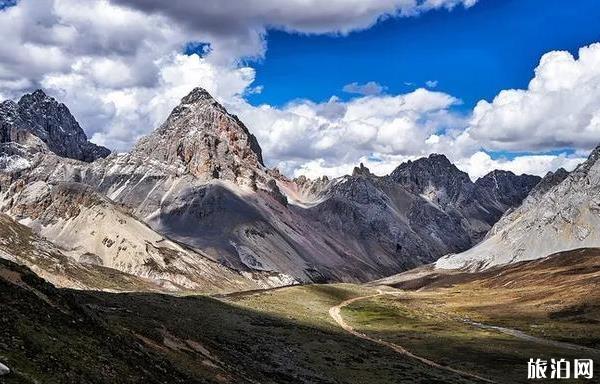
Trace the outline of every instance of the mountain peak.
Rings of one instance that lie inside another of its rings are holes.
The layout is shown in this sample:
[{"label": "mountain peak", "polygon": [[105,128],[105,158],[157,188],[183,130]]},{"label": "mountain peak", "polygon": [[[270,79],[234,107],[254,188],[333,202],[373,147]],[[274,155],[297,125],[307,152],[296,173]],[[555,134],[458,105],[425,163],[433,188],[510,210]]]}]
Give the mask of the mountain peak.
[{"label": "mountain peak", "polygon": [[181,99],[181,103],[175,107],[167,119],[159,128],[136,144],[133,153],[145,157],[150,157],[170,163],[183,165],[193,175],[202,179],[222,179],[245,183],[254,179],[257,170],[264,167],[261,149],[255,137],[237,117],[231,114],[210,95],[205,89],[198,87]]},{"label": "mountain peak", "polygon": [[17,104],[22,108],[31,108],[32,105],[38,105],[47,104],[52,106],[52,108],[56,108],[69,109],[61,103],[59,103],[55,98],[48,96],[43,90],[39,89],[31,93],[24,94],[19,100]]},{"label": "mountain peak", "polygon": [[181,99],[181,104],[194,104],[204,102],[215,102],[215,100],[209,92],[205,89],[201,87],[196,87],[188,94]]},{"label": "mountain peak", "polygon": [[43,90],[37,90],[32,93],[23,95],[17,103],[11,102],[4,102],[0,108],[0,142],[14,142],[25,145],[31,144],[31,136],[35,137],[43,142],[42,146],[60,156],[88,162],[110,155],[110,151],[106,148],[94,144],[89,141],[84,131],[65,105],[50,97]]},{"label": "mountain peak", "polygon": [[600,157],[600,145],[597,145],[592,151],[588,157],[587,160],[582,163],[578,166],[576,168],[570,175],[575,178],[579,178],[586,177],[589,173],[592,168],[597,164]]},{"label": "mountain peak", "polygon": [[461,183],[470,181],[468,174],[460,170],[444,155],[435,153],[425,157],[421,158],[414,161],[410,161],[403,163],[394,170],[389,176],[397,182],[411,181],[423,186],[429,182],[434,182],[437,180],[445,180],[451,178],[460,180]]},{"label": "mountain peak", "polygon": [[[443,154],[435,153],[433,153],[428,156],[428,159],[436,162],[443,163],[450,165],[451,165],[451,163],[447,157]],[[417,161],[424,159],[423,157],[422,159],[418,159]]]},{"label": "mountain peak", "polygon": [[495,169],[489,172],[480,178],[489,178],[501,176],[511,177],[512,176],[516,176],[512,171]]},{"label": "mountain peak", "polygon": [[[22,98],[22,99],[25,98],[30,97],[34,99],[35,100],[43,100],[47,98],[51,98],[41,89],[38,89],[36,90],[30,94],[25,94]],[[53,98],[50,99],[54,100]]]},{"label": "mountain peak", "polygon": [[359,166],[358,167],[354,167],[353,171],[352,176],[370,176],[371,174],[370,170],[361,162]]},{"label": "mountain peak", "polygon": [[538,197],[543,195],[555,186],[561,183],[568,177],[569,173],[564,168],[560,168],[554,172],[548,172],[535,187],[531,190],[530,196]]},{"label": "mountain peak", "polygon": [[460,170],[453,164],[448,159],[445,155],[439,154],[432,154],[427,157],[420,158],[414,161],[409,161],[398,166],[388,177],[395,182],[402,185],[413,193],[429,195],[433,193],[440,196],[438,200],[440,204],[445,204],[457,200],[461,194],[465,192],[466,188],[472,187],[473,184],[467,173]]}]

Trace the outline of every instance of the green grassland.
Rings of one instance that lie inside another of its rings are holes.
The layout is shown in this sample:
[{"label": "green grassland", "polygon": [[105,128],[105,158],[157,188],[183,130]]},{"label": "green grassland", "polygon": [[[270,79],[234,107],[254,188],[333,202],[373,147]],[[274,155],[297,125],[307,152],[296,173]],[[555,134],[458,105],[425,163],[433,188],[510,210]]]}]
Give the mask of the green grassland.
[{"label": "green grassland", "polygon": [[[391,288],[348,284],[312,285],[239,293],[224,296],[184,295],[176,296],[157,293],[114,293],[57,289],[40,279],[24,267],[0,259],[0,360],[14,371],[0,383],[304,383],[434,383],[473,383],[479,380],[430,365],[397,352],[375,341],[379,339],[402,346],[414,354],[440,364],[504,383],[526,382],[526,365],[529,358],[593,358],[599,362],[600,355],[527,341],[493,330],[478,328],[465,320],[514,328],[535,336],[564,341],[598,349],[600,329],[594,289],[583,283],[581,295],[569,295],[564,286],[499,288],[480,281],[460,283],[447,287],[411,292]],[[366,340],[344,331],[329,315],[329,309],[348,299],[376,295],[379,289],[394,293],[358,300],[341,309],[344,322],[375,340]]]},{"label": "green grassland", "polygon": [[[343,309],[342,314],[355,329],[375,337],[401,345],[413,353],[445,365],[461,369],[503,383],[516,383],[527,382],[527,361],[531,358],[549,359],[554,358],[565,358],[571,360],[575,358],[600,358],[600,354],[555,347],[524,340],[493,330],[481,329],[464,321],[457,313],[450,311],[441,303],[432,298],[427,301],[416,296],[407,295],[407,297],[383,296],[354,303]],[[518,313],[507,310],[506,321],[510,315],[517,323],[524,323]],[[468,313],[473,316],[473,312]]]},{"label": "green grassland", "polygon": [[75,291],[56,289],[22,267],[0,260],[0,288],[3,294],[0,300],[0,360],[14,371],[0,381],[4,383],[300,383],[473,383],[469,379],[430,367],[375,344],[359,340],[337,327],[327,316],[328,307],[346,298],[369,290],[359,286],[313,286],[288,288],[255,294],[236,295],[224,301],[204,296],[173,296],[154,293],[111,293]]}]

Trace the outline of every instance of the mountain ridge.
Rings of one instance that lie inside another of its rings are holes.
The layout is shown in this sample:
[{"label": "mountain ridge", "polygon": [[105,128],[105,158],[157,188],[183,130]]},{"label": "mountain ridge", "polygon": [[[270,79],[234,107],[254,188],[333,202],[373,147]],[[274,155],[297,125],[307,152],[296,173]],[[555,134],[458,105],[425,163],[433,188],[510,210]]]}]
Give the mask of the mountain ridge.
[{"label": "mountain ridge", "polygon": [[[440,154],[401,165],[390,176],[374,176],[363,164],[351,175],[335,179],[290,179],[264,166],[261,149],[256,139],[236,116],[232,115],[203,89],[195,87],[174,109],[162,125],[138,142],[130,153],[114,154],[88,163],[63,157],[50,151],[30,151],[26,145],[0,147],[0,151],[11,163],[0,170],[0,209],[53,241],[77,246],[69,251],[74,260],[91,258],[87,254],[95,254],[103,263],[127,273],[148,276],[143,260],[152,259],[163,265],[162,261],[151,256],[152,248],[142,247],[129,234],[127,250],[122,251],[133,264],[116,264],[109,258],[119,257],[105,244],[90,241],[89,236],[80,231],[78,236],[65,236],[54,222],[74,228],[118,222],[120,218],[148,226],[143,237],[153,244],[158,235],[188,247],[198,254],[246,277],[255,276],[263,284],[278,285],[302,282],[369,281],[432,261],[445,254],[464,250],[478,242],[505,210],[518,205],[536,181],[535,177],[504,174],[506,182],[522,186],[516,194],[508,194],[513,188],[492,188],[484,182],[475,183]],[[79,198],[76,191],[63,186],[86,185],[93,194],[106,197],[106,210],[93,211]],[[177,287],[189,275],[181,271],[173,275],[161,275]],[[57,194],[65,193],[56,208],[46,209],[40,217],[34,210],[54,206]],[[106,237],[114,241],[116,234],[109,228]],[[60,212],[72,212],[67,221],[60,217]],[[91,211],[98,219],[91,220]]]},{"label": "mountain ridge", "polygon": [[560,169],[547,175],[518,208],[505,214],[489,232],[485,240],[473,248],[459,254],[445,256],[436,262],[436,267],[446,269],[465,268],[469,270],[487,269],[493,266],[541,258],[550,254],[580,248],[600,247],[600,238],[593,229],[600,225],[600,202],[596,197],[600,191],[600,145],[590,153],[587,160],[570,173]]},{"label": "mountain ridge", "polygon": [[108,149],[89,142],[86,134],[65,105],[48,96],[40,89],[32,93],[23,95],[17,103],[10,101],[5,101],[0,104],[0,143],[16,142],[23,144],[31,144],[32,135],[41,142],[36,143],[41,150],[46,149],[61,156],[88,162],[107,156],[111,153]]}]

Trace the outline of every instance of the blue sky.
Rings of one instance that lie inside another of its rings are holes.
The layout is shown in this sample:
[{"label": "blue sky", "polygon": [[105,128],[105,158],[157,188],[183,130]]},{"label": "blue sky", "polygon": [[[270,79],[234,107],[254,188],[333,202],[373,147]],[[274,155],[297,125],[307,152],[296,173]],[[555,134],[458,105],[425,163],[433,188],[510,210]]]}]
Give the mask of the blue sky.
[{"label": "blue sky", "polygon": [[[193,88],[201,85],[231,112],[237,114],[258,139],[267,165],[292,176],[342,176],[362,161],[377,174],[388,173],[402,162],[435,153],[443,153],[474,178],[496,169],[542,175],[561,166],[572,170],[600,140],[600,2],[596,0],[559,1],[555,0],[353,0],[325,2],[318,0],[169,0],[87,0],[83,8],[79,0],[0,0],[0,35],[9,36],[0,47],[0,99],[16,98],[39,87],[66,104],[92,140],[115,151],[127,151],[142,136],[161,124],[178,101]],[[344,91],[358,90],[368,83],[369,95]]]},{"label": "blue sky", "polygon": [[341,91],[347,83],[375,81],[386,87],[389,94],[404,93],[418,87],[423,87],[428,80],[438,80],[436,89],[460,98],[465,102],[460,108],[470,110],[479,99],[492,99],[501,89],[526,87],[542,54],[554,50],[568,50],[576,54],[578,48],[600,40],[600,7],[596,0],[579,0],[572,2],[552,0],[482,0],[470,8],[457,7],[450,12],[443,10],[432,11],[413,18],[390,18],[365,31],[353,32],[346,36],[319,35],[311,36],[274,31],[269,32],[266,39],[268,48],[264,59],[250,64],[257,70],[256,84],[264,86],[262,93],[248,96],[250,103],[280,105],[297,98],[305,98],[321,102],[333,95],[346,98],[354,96]]}]

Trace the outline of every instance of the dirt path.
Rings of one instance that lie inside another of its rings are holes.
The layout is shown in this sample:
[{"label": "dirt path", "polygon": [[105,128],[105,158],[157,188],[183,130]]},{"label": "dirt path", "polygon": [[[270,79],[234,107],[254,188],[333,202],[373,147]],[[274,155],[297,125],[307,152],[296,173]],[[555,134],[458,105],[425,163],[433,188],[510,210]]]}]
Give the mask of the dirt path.
[{"label": "dirt path", "polygon": [[[552,340],[531,335],[519,330],[493,325],[485,324],[473,321],[467,318],[451,316],[446,315],[446,319],[453,321],[461,321],[469,325],[482,329],[491,330],[509,335],[526,341],[530,341],[539,344],[554,347],[587,352],[596,354],[600,354],[600,350],[571,343]],[[400,290],[400,291],[391,292],[378,289],[378,292],[389,295],[398,296],[402,295],[404,292]]]},{"label": "dirt path", "polygon": [[483,329],[492,330],[506,334],[526,341],[530,341],[539,344],[566,349],[584,351],[599,354],[600,350],[579,345],[566,342],[562,342],[533,336],[518,330],[509,328],[484,324],[465,319],[461,319],[464,323]]},{"label": "dirt path", "polygon": [[489,383],[493,383],[493,381],[474,374],[446,366],[441,365],[435,362],[420,356],[415,355],[399,345],[379,339],[376,339],[365,334],[357,331],[351,326],[345,322],[341,315],[341,309],[346,306],[358,301],[376,297],[388,294],[394,294],[378,290],[377,294],[358,297],[346,300],[337,305],[330,308],[329,310],[329,314],[341,328],[353,335],[362,339],[370,341],[389,348],[398,353],[417,360],[429,366],[441,369],[463,376]]}]

